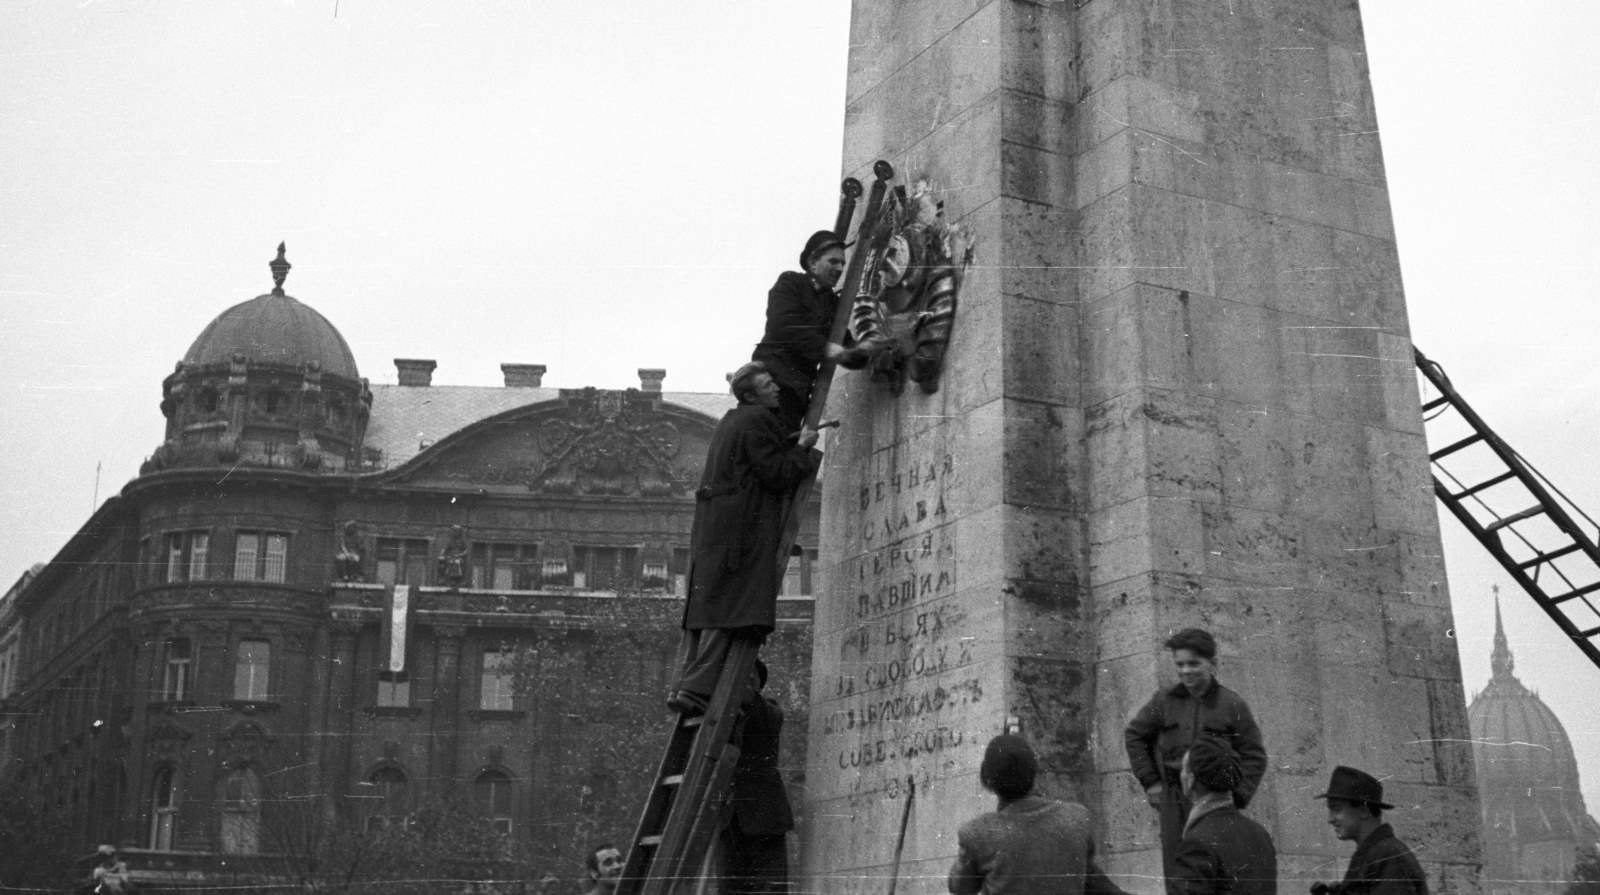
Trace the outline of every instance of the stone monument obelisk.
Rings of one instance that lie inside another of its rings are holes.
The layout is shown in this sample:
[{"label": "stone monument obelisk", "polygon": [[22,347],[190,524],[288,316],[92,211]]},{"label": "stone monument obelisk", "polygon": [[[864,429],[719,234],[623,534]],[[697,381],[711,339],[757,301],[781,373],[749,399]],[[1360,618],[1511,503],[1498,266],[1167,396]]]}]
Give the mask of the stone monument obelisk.
[{"label": "stone monument obelisk", "polygon": [[[1271,765],[1249,812],[1275,835],[1284,892],[1342,876],[1352,845],[1335,841],[1315,796],[1336,764],[1357,765],[1384,780],[1397,829],[1423,859],[1437,891],[1476,892],[1477,812],[1462,691],[1392,227],[1357,4],[1288,0],[1105,0],[929,2],[862,0],[853,9],[844,170],[866,180],[875,158],[891,160],[907,182],[923,177],[951,220],[976,237],[975,262],[963,280],[939,389],[893,389],[860,373],[840,375],[829,411],[844,421],[826,454],[822,554],[826,588],[817,606],[802,874],[810,891],[880,893],[897,871],[899,892],[943,892],[959,823],[994,806],[976,776],[985,742],[1013,722],[1036,744],[1047,772],[1041,789],[1091,807],[1102,865],[1131,892],[1161,891],[1158,830],[1125,758],[1122,729],[1134,711],[1173,675],[1161,641],[1180,627],[1207,627],[1220,641],[1220,679],[1249,700],[1263,729]],[[907,818],[903,859],[893,862],[902,817]]]}]

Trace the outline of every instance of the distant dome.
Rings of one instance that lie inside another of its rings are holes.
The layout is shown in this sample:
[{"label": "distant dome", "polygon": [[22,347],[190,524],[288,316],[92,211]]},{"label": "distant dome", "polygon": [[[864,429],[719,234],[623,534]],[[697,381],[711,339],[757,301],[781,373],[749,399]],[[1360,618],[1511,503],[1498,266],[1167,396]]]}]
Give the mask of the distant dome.
[{"label": "distant dome", "polygon": [[183,357],[184,364],[203,366],[230,363],[235,354],[242,354],[248,362],[296,366],[313,361],[319,362],[323,373],[353,380],[360,379],[353,354],[339,331],[317,311],[279,290],[236,305],[224,311],[203,330]]},{"label": "distant dome", "polygon": [[1491,657],[1492,678],[1467,709],[1484,818],[1491,875],[1498,879],[1539,879],[1545,870],[1558,879],[1572,868],[1565,850],[1555,865],[1533,866],[1541,860],[1525,851],[1532,843],[1557,841],[1593,843],[1594,824],[1583,805],[1578,767],[1570,740],[1561,722],[1546,704],[1514,675],[1514,660],[1504,633],[1497,593],[1494,645]]},{"label": "distant dome", "polygon": [[1548,706],[1514,676],[1495,677],[1470,705],[1468,713],[1480,783],[1485,789],[1508,783],[1518,788],[1577,791],[1579,776],[1574,752],[1563,726]]}]

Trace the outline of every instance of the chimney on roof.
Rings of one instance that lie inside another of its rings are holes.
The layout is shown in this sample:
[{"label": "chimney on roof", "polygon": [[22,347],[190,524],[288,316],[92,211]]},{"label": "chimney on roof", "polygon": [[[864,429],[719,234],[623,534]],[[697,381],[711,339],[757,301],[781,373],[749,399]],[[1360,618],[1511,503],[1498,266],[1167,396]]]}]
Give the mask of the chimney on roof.
[{"label": "chimney on roof", "polygon": [[534,388],[541,387],[542,378],[547,370],[547,366],[542,364],[524,364],[502,363],[500,366],[503,373],[505,387],[512,388]]},{"label": "chimney on roof", "polygon": [[660,393],[662,389],[662,384],[666,376],[666,370],[658,368],[641,368],[637,370],[640,381],[640,391]]},{"label": "chimney on roof", "polygon": [[437,365],[436,361],[429,359],[407,359],[395,358],[394,362],[397,369],[399,386],[407,386],[426,387],[431,385],[432,374]]}]

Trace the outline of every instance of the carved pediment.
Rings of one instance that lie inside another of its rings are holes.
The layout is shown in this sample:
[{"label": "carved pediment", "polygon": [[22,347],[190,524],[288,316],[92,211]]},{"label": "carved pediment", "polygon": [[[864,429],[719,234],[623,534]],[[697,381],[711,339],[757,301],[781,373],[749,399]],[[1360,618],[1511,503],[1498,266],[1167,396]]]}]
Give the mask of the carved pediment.
[{"label": "carved pediment", "polygon": [[148,752],[158,757],[171,758],[181,753],[185,742],[193,736],[192,732],[173,721],[167,719],[159,722],[150,729],[145,738]]},{"label": "carved pediment", "polygon": [[479,423],[438,446],[436,456],[399,477],[417,483],[437,482],[458,488],[464,485],[557,495],[654,497],[685,496],[696,486],[714,420],[694,412],[662,404],[656,396],[634,391],[605,391],[590,389],[563,391],[559,400]]}]

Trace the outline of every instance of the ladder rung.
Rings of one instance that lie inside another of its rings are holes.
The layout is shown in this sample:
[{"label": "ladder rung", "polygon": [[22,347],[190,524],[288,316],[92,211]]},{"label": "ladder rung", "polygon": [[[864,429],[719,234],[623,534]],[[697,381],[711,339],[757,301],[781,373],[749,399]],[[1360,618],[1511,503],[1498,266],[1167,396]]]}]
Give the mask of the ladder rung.
[{"label": "ladder rung", "polygon": [[1424,413],[1428,412],[1442,405],[1449,403],[1449,398],[1446,396],[1441,396],[1423,404],[1422,409]]},{"label": "ladder rung", "polygon": [[1512,471],[1508,471],[1478,484],[1451,495],[1453,499],[1459,500],[1487,489],[1515,477],[1516,473]]},{"label": "ladder rung", "polygon": [[640,847],[648,847],[653,848],[659,846],[663,837],[658,834],[641,837],[638,843]]},{"label": "ladder rung", "polygon": [[662,778],[659,785],[664,786],[678,786],[683,783],[683,774],[673,774]]},{"label": "ladder rung", "polygon": [[1537,505],[1510,516],[1498,519],[1485,528],[1486,533],[1491,533],[1520,521],[1523,521],[1534,516],[1545,513],[1546,509],[1541,505]]},{"label": "ladder rung", "polygon": [[1600,590],[1600,582],[1595,582],[1557,597],[1552,597],[1549,601],[1551,605],[1556,605],[1591,593]]},{"label": "ladder rung", "polygon": [[1535,558],[1519,564],[1517,568],[1527,569],[1569,554],[1578,551],[1582,547],[1577,543],[1573,543],[1562,548],[1546,553],[1537,554]]},{"label": "ladder rung", "polygon": [[1436,461],[1443,457],[1483,440],[1483,435],[1475,433],[1474,434],[1451,444],[1437,451],[1430,454],[1430,460]]},{"label": "ladder rung", "polygon": [[1600,627],[1596,627],[1587,630],[1579,632],[1579,636],[1586,639],[1593,636],[1598,633],[1600,633]]}]

